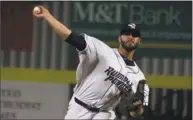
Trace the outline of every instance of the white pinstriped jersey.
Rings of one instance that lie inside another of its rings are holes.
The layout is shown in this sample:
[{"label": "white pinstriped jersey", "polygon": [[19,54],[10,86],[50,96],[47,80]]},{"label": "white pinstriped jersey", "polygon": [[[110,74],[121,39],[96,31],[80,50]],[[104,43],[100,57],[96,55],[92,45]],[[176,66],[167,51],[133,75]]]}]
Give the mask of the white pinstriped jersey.
[{"label": "white pinstriped jersey", "polygon": [[[120,96],[120,91],[128,92],[128,93],[132,92],[135,93],[137,88],[138,82],[141,80],[145,80],[144,74],[142,72],[139,68],[135,62],[135,66],[130,66],[126,65],[123,59],[120,55],[117,49],[111,48],[101,41],[93,37],[89,36],[85,34],[81,34],[83,35],[85,39],[87,44],[86,48],[82,51],[78,51],[79,57],[80,62],[77,68],[76,77],[77,83],[75,88],[74,89],[74,96],[88,104],[95,107],[98,107],[109,106],[106,108],[111,109],[118,103]],[[145,90],[145,95],[147,96],[144,101],[148,104],[148,99],[149,89],[146,85]],[[106,104],[111,104],[109,105]]]}]

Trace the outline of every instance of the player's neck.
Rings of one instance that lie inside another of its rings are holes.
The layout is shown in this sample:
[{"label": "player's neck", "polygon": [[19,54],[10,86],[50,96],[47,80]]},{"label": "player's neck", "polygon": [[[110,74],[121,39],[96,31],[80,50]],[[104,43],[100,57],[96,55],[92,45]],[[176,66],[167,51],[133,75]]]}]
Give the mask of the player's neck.
[{"label": "player's neck", "polygon": [[118,47],[118,52],[122,55],[128,58],[128,60],[134,61],[133,60],[134,50],[129,52],[128,52],[124,49],[120,47],[119,49]]}]

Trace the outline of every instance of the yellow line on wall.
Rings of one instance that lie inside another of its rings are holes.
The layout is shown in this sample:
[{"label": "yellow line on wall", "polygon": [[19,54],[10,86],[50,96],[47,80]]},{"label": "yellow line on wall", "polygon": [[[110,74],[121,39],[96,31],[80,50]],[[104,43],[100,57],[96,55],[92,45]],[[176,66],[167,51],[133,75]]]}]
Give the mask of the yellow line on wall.
[{"label": "yellow line on wall", "polygon": [[[75,84],[75,71],[63,70],[57,70],[39,69],[35,69],[17,68],[1,68],[1,80],[12,80],[16,81],[35,82],[47,82],[63,84]],[[146,75],[147,82],[150,87],[153,88],[165,88],[184,89],[191,89],[192,87],[192,77],[190,76],[160,76],[156,75],[150,76],[152,75]]]}]

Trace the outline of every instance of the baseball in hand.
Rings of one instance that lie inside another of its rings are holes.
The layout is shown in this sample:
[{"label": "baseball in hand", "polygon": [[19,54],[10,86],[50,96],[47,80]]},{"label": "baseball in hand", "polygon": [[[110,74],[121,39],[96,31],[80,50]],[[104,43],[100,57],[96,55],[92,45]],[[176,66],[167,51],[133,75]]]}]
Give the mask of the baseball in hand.
[{"label": "baseball in hand", "polygon": [[37,14],[41,13],[41,8],[37,6],[35,6],[33,10],[34,13],[39,13]]}]

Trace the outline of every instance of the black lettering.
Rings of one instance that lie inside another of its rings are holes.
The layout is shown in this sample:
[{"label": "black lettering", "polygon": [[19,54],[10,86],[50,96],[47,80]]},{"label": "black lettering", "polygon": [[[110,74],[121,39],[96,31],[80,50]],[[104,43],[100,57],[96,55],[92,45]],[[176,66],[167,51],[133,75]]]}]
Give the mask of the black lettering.
[{"label": "black lettering", "polygon": [[125,92],[129,92],[131,89],[132,84],[128,79],[127,77],[120,73],[114,70],[114,68],[110,67],[106,70],[104,71],[106,72],[108,77],[103,81],[105,81],[110,80],[112,84],[116,85],[119,90]]},{"label": "black lettering", "polygon": [[123,74],[119,73],[114,77],[120,78],[122,75]]},{"label": "black lettering", "polygon": [[110,74],[111,76],[115,76],[119,73],[118,72],[117,73],[114,69]]},{"label": "black lettering", "polygon": [[109,67],[106,71],[105,69],[105,74],[107,71],[107,75],[108,75],[112,72],[110,71],[114,71],[115,70],[111,67]]},{"label": "black lettering", "polygon": [[1,96],[4,97],[20,97],[21,95],[21,91],[20,90],[8,89],[1,89]]},{"label": "black lettering", "polygon": [[112,83],[116,85],[118,84],[116,83],[120,82],[116,79],[118,78],[114,78],[111,82]]},{"label": "black lettering", "polygon": [[125,77],[125,76],[121,74],[120,78],[122,81]]},{"label": "black lettering", "polygon": [[13,108],[13,102],[9,101],[7,101],[1,100],[1,107],[6,108]]},{"label": "black lettering", "polygon": [[16,119],[16,113],[12,112],[1,112],[1,119]]},{"label": "black lettering", "polygon": [[111,80],[113,80],[114,77],[112,76],[107,77],[104,81]]}]

